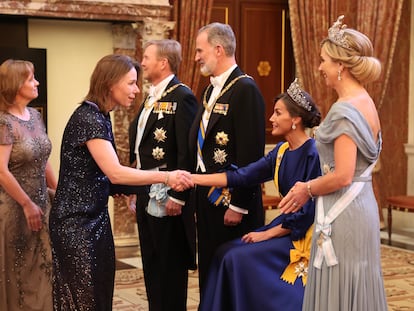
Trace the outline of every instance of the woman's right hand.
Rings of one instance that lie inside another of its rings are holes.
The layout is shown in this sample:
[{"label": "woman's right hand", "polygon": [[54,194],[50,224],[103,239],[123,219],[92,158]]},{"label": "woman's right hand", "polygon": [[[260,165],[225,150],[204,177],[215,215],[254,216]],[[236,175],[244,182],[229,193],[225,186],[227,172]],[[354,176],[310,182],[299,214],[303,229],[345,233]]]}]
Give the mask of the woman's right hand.
[{"label": "woman's right hand", "polygon": [[32,231],[36,232],[41,230],[43,225],[42,224],[42,218],[44,213],[43,212],[40,207],[33,202],[34,201],[29,201],[28,203],[23,206],[23,209],[27,224],[29,229]]},{"label": "woman's right hand", "polygon": [[176,191],[183,191],[190,188],[194,186],[194,184],[192,180],[191,175],[189,172],[182,170],[176,170],[170,172],[166,173],[169,174],[167,178],[166,184]]}]

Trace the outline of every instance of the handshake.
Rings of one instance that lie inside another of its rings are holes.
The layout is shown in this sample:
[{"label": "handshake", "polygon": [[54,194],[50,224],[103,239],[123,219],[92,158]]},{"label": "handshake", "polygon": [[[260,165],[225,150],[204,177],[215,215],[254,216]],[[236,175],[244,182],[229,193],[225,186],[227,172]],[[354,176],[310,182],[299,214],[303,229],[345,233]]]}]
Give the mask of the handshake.
[{"label": "handshake", "polygon": [[227,187],[227,176],[225,172],[216,173],[208,174],[190,174],[189,172],[181,170],[176,170],[167,173],[167,177],[165,184],[166,184],[176,191],[183,191],[196,185],[204,186]]},{"label": "handshake", "polygon": [[165,182],[165,184],[173,189],[173,190],[178,191],[183,191],[188,189],[194,187],[194,182],[192,178],[192,174],[186,171],[182,170],[174,170],[176,171],[172,171],[165,173],[167,174]]}]

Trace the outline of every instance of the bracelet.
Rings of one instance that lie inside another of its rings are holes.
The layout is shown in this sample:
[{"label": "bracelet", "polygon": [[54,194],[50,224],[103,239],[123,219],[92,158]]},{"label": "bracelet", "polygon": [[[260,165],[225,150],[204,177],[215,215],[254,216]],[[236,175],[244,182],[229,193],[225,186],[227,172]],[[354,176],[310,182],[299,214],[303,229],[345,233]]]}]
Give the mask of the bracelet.
[{"label": "bracelet", "polygon": [[166,177],[164,183],[164,184],[168,186],[169,178],[169,172],[166,172]]},{"label": "bracelet", "polygon": [[311,191],[311,187],[310,182],[309,180],[307,183],[307,191],[309,196],[313,201],[315,197],[314,196]]}]

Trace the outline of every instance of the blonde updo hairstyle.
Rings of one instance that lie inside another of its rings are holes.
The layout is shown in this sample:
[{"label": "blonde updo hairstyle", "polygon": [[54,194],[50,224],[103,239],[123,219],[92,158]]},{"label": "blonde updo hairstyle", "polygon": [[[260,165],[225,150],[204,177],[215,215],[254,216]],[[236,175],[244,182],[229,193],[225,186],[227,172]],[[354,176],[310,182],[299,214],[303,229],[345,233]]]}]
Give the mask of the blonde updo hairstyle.
[{"label": "blonde updo hairstyle", "polygon": [[344,37],[350,48],[343,47],[332,42],[329,38],[325,38],[321,43],[322,48],[333,61],[340,62],[343,66],[347,68],[351,75],[362,84],[370,83],[378,79],[381,73],[381,63],[377,58],[373,56],[373,47],[369,38],[361,32],[347,27],[344,31]]}]

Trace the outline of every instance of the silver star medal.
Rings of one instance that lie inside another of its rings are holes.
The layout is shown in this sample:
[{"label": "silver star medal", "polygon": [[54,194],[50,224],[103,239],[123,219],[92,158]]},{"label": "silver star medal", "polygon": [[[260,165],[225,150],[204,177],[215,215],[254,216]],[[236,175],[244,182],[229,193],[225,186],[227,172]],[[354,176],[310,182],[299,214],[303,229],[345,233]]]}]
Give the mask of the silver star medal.
[{"label": "silver star medal", "polygon": [[217,163],[222,164],[226,162],[227,153],[223,150],[219,149],[215,149],[213,158],[216,164]]}]

